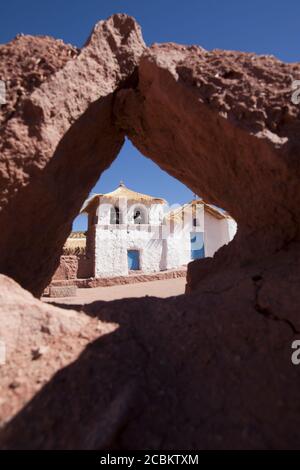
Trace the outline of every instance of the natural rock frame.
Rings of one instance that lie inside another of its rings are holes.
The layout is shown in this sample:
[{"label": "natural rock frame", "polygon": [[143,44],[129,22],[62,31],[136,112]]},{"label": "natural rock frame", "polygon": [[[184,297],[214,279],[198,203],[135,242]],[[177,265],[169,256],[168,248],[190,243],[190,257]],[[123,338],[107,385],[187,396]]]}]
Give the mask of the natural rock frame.
[{"label": "natural rock frame", "polygon": [[[291,102],[292,80],[299,78],[300,64],[284,64],[273,57],[222,51],[207,52],[200,48],[165,44],[145,48],[136,23],[125,15],[115,15],[106,22],[99,23],[84,49],[72,58],[17,104],[17,108],[1,130],[1,200],[0,271],[10,275],[36,295],[40,294],[55,269],[61,249],[81,204],[99,175],[115,158],[126,134],[143,153],[206,199],[227,209],[237,220],[240,229],[233,242],[219,251],[214,258],[191,263],[188,272],[188,295],[167,299],[131,299],[107,303],[97,302],[84,308],[86,314],[106,324],[119,324],[117,332],[99,334],[99,338],[88,346],[74,363],[59,371],[1,432],[0,440],[2,448],[151,448],[155,449],[236,448],[298,448],[300,417],[298,402],[299,372],[291,362],[291,343],[299,334],[300,277],[299,222],[299,107]],[[26,316],[26,331],[30,332],[31,310],[35,311],[33,322],[38,335],[47,334],[38,322],[39,309],[43,320],[46,307],[5,277],[1,282],[6,288],[0,307],[0,314],[7,319],[12,312],[19,318]],[[25,350],[36,336],[28,334],[21,340]],[[49,308],[49,316],[57,324],[60,311]],[[3,332],[13,341],[8,322]],[[69,167],[71,158],[78,164]]]},{"label": "natural rock frame", "polygon": [[[105,22],[100,22],[79,54],[65,63],[36,88],[20,100],[14,113],[10,114],[1,130],[1,205],[0,222],[3,229],[0,239],[0,271],[15,278],[23,286],[39,296],[57,266],[63,244],[71,229],[71,223],[92,186],[117,155],[123,143],[125,132],[139,150],[208,201],[226,208],[238,222],[239,233],[227,254],[230,263],[248,263],[279,250],[299,238],[298,156],[299,152],[299,107],[291,102],[292,80],[300,77],[300,64],[285,64],[270,56],[220,51],[209,52],[195,46],[187,47],[174,44],[155,45],[147,49],[143,43],[139,26],[127,15],[115,15]],[[225,250],[221,250],[223,265],[226,261]],[[195,271],[199,262],[190,267],[190,273]]]}]

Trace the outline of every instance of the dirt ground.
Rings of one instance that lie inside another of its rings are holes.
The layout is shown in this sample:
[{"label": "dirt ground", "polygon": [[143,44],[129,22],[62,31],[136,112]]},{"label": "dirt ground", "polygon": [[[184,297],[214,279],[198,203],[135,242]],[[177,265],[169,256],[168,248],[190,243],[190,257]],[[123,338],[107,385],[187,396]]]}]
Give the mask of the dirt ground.
[{"label": "dirt ground", "polygon": [[77,293],[76,297],[58,298],[51,298],[45,297],[41,299],[46,302],[63,303],[72,305],[85,304],[99,300],[104,300],[106,301],[132,297],[136,297],[153,296],[163,298],[171,296],[180,295],[184,293],[186,280],[183,276],[180,278],[170,279],[147,282],[136,283],[124,285],[118,285],[107,287],[83,288],[77,289]]}]

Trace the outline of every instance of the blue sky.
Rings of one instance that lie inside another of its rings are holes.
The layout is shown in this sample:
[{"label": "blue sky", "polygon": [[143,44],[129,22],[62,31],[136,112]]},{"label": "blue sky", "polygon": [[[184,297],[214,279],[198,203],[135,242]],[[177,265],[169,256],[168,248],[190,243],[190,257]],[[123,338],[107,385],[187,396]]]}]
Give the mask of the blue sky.
[{"label": "blue sky", "polygon": [[[299,61],[300,30],[299,26],[300,10],[300,2],[296,0],[250,0],[246,2],[234,0],[112,0],[51,0],[11,0],[1,2],[0,11],[1,26],[0,31],[0,44],[9,41],[18,33],[50,35],[79,46],[84,43],[95,22],[106,18],[114,13],[123,12],[134,16],[142,27],[143,35],[147,44],[170,41],[185,44],[197,44],[207,49],[215,48],[241,50],[263,54],[273,54],[282,60],[290,62]],[[105,192],[113,190],[122,178],[127,186],[139,191],[166,198],[171,203],[182,203],[191,199],[192,194],[190,190],[163,172],[149,160],[141,156],[127,141],[118,158],[102,176],[93,191],[98,192]],[[80,217],[74,221],[74,229],[79,230],[85,227],[84,219]]]}]

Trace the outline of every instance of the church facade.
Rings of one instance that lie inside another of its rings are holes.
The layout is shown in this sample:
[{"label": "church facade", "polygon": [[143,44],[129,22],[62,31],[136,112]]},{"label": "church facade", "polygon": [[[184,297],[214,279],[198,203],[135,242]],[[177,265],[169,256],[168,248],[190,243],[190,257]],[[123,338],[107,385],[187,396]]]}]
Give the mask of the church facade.
[{"label": "church facade", "polygon": [[110,193],[102,194],[95,194],[86,201],[80,213],[88,214],[88,224],[86,248],[88,256],[92,261],[92,277],[106,277],[123,276],[138,271],[150,273],[179,268],[188,264],[191,260],[213,255],[218,248],[227,243],[233,238],[236,230],[236,223],[228,214],[206,203],[201,199],[195,199],[189,203],[167,212],[167,202],[163,199],[136,192],[128,188],[121,182],[119,187]]}]

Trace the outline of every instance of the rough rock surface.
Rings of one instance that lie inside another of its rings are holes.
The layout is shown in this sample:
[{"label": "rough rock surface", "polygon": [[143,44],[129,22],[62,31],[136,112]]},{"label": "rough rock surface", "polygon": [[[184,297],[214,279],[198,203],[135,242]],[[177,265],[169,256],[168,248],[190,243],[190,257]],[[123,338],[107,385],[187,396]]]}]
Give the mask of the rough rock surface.
[{"label": "rough rock surface", "polygon": [[[253,54],[217,50],[209,52],[199,47],[186,47],[173,44],[152,45],[143,55],[139,67],[139,81],[137,89],[119,91],[115,112],[120,124],[137,148],[145,155],[153,160],[163,169],[184,183],[209,202],[224,208],[238,221],[238,234],[227,255],[229,264],[235,261],[247,263],[280,249],[293,240],[299,240],[300,204],[299,180],[300,166],[300,106],[292,103],[292,80],[300,78],[300,64],[285,64],[271,56],[257,56]],[[225,250],[223,250],[221,264],[225,263]]]},{"label": "rough rock surface", "polygon": [[6,343],[7,355],[8,360],[18,347],[21,351],[26,345],[37,346],[42,339],[44,334],[52,334],[56,336],[74,334],[78,334],[85,324],[76,312],[61,310],[43,303],[34,298],[30,293],[24,290],[13,280],[5,276],[0,274],[0,315],[1,319],[0,326],[0,337]]},{"label": "rough rock surface", "polygon": [[[132,18],[122,15],[115,15],[107,21],[98,23],[81,52],[18,103],[17,110],[1,130],[0,161],[0,224],[7,228],[0,235],[0,269],[37,295],[41,294],[58,264],[60,253],[73,219],[87,194],[101,173],[117,155],[126,133],[140,150],[163,168],[210,202],[226,208],[239,224],[238,234],[230,249],[215,257],[213,264],[250,263],[269,253],[273,253],[299,238],[299,148],[298,137],[300,129],[299,106],[292,103],[292,80],[300,78],[300,64],[284,64],[273,57],[218,50],[210,52],[195,46],[188,47],[171,44],[155,45],[145,50],[139,28]],[[196,263],[193,272],[202,271],[203,264]],[[191,280],[189,289],[196,283]]]},{"label": "rough rock surface", "polygon": [[13,40],[7,44],[0,45],[0,80],[4,80],[6,87],[6,99],[7,103],[1,107],[0,114],[0,125],[12,117],[19,105],[26,98],[50,76],[65,65],[67,61],[78,55],[78,50],[72,46],[66,44],[61,40],[57,40],[50,37],[42,36],[41,37],[25,35],[19,35]]},{"label": "rough rock surface", "polygon": [[[124,139],[123,133],[114,125],[112,109],[113,93],[121,84],[125,86],[135,69],[144,46],[139,26],[128,15],[115,15],[106,21],[100,21],[95,27],[90,37],[78,56],[67,62],[63,67],[34,89],[30,95],[19,101],[17,110],[0,130],[0,226],[5,227],[0,236],[0,272],[10,275],[23,286],[38,295],[48,283],[58,264],[63,244],[71,230],[72,221],[80,209],[83,202],[103,170],[109,166],[120,150]],[[61,61],[56,66],[63,65],[65,54],[63,49]]]},{"label": "rough rock surface", "polygon": [[[299,449],[299,427],[300,423],[299,396],[300,378],[298,368],[291,363],[291,342],[299,337],[300,325],[298,310],[299,302],[299,257],[288,251],[286,256],[278,255],[262,273],[249,268],[228,271],[203,282],[199,290],[189,295],[166,299],[146,298],[94,303],[83,307],[92,321],[99,321],[97,333],[95,323],[87,324],[84,334],[91,342],[75,361],[56,373],[13,419],[0,432],[0,447],[6,449],[178,449]],[[3,420],[13,417],[12,410],[20,410],[20,404],[37,391],[35,366],[41,359],[32,361],[29,353],[21,356],[14,355],[7,366],[9,371],[27,371],[19,388],[10,385],[13,375],[4,373],[1,394],[7,400],[0,410]],[[61,365],[59,357],[63,350],[71,356],[82,347],[75,338],[64,334],[62,343],[53,337],[51,349],[51,370]],[[39,374],[45,381],[49,375],[46,360],[43,369],[39,366]],[[26,335],[25,340],[32,343],[33,338]],[[26,398],[21,398],[24,388],[27,392]]]},{"label": "rough rock surface", "polygon": [[0,428],[26,404],[31,398],[52,376],[57,370],[75,360],[78,355],[89,342],[100,334],[110,332],[113,326],[96,322],[86,315],[72,310],[63,310],[39,301],[28,292],[24,290],[14,281],[6,276],[0,275],[0,341],[6,345],[6,364],[0,366],[1,375],[0,388]]},{"label": "rough rock surface", "polygon": [[[239,230],[234,242],[220,250],[214,258],[191,263],[188,270],[188,295],[165,299],[146,298],[94,303],[84,307],[85,313],[68,312],[43,305],[9,279],[3,278],[0,334],[8,345],[7,365],[1,366],[0,398],[1,448],[174,449],[249,448],[299,448],[299,369],[291,363],[291,343],[300,333],[299,162],[299,106],[291,103],[291,80],[300,78],[300,64],[283,64],[272,57],[221,51],[208,52],[200,48],[167,44],[144,50],[140,32],[133,20],[123,15],[117,15],[97,26],[84,49],[21,101],[1,130],[0,159],[0,269],[38,295],[53,274],[72,220],[92,185],[117,154],[126,133],[143,153],[206,199],[227,209],[238,222]],[[139,62],[138,79],[134,71]]]}]

